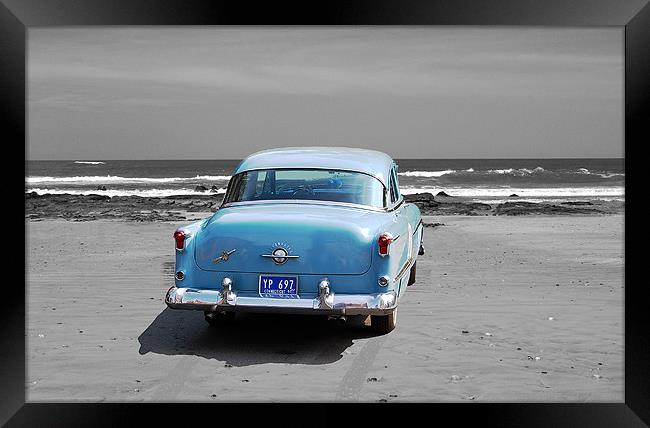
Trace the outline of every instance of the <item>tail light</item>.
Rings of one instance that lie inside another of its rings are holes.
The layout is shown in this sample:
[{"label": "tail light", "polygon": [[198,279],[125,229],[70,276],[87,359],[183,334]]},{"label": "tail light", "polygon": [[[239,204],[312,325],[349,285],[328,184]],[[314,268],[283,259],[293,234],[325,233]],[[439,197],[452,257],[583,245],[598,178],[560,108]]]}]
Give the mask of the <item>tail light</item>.
[{"label": "tail light", "polygon": [[174,231],[175,247],[178,250],[182,250],[184,249],[185,233],[181,230]]},{"label": "tail light", "polygon": [[392,239],[391,235],[387,233],[384,233],[379,236],[377,243],[378,241],[379,255],[382,256],[387,256],[389,252],[389,247],[392,241]]}]

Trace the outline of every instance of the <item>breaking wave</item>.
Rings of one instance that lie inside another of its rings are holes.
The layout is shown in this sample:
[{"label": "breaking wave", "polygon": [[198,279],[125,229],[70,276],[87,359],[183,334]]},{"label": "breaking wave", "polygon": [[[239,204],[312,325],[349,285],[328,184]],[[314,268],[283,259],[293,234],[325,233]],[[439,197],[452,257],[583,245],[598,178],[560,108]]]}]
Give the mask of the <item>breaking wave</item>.
[{"label": "breaking wave", "polygon": [[520,198],[547,198],[551,197],[562,198],[588,197],[599,198],[603,197],[614,198],[623,198],[625,194],[625,187],[571,187],[549,188],[511,188],[513,187],[495,188],[465,187],[446,187],[442,188],[426,187],[412,187],[406,186],[401,189],[401,194],[430,193],[435,194],[442,190],[451,196],[473,198],[507,198],[514,193]]},{"label": "breaking wave", "polygon": [[533,169],[525,168],[512,168],[496,169],[476,170],[473,168],[458,170],[449,169],[440,171],[419,171],[421,170],[399,172],[398,176],[421,178],[436,178],[449,175],[458,176],[503,176],[522,177],[540,175],[571,176],[579,175],[584,176],[595,176],[606,179],[617,177],[624,177],[625,173],[597,172],[593,172],[586,168],[580,168],[572,170],[548,170],[539,166]]},{"label": "breaking wave", "polygon": [[226,193],[226,188],[219,188],[216,192],[206,191],[203,192],[192,189],[145,189],[123,190],[107,190],[105,191],[91,190],[57,189],[37,188],[26,189],[26,193],[35,192],[40,195],[48,194],[61,195],[84,195],[97,194],[111,197],[122,196],[157,197],[165,197],[187,195],[199,195],[222,194]]},{"label": "breaking wave", "polygon": [[456,173],[456,170],[446,170],[442,171],[408,171],[399,173],[397,174],[401,176],[414,177],[439,177],[444,175]]},{"label": "breaking wave", "polygon": [[207,181],[228,181],[231,176],[222,176],[198,175],[194,177],[165,177],[161,178],[145,177],[125,177],[108,175],[106,176],[77,176],[61,177],[39,176],[27,177],[25,181],[29,184],[54,183],[84,184],[89,183],[109,183],[126,184],[149,183],[162,183],[185,182],[194,182],[198,180]]}]

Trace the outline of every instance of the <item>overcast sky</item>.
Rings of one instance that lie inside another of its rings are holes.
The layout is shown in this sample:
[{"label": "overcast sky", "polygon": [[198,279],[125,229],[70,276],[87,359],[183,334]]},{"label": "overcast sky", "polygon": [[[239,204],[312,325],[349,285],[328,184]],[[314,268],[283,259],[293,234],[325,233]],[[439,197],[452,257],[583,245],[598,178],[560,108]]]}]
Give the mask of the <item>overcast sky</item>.
[{"label": "overcast sky", "polygon": [[28,32],[28,159],[237,159],[260,149],[285,146],[331,145],[380,149],[397,158],[476,158],[623,157],[623,28],[414,27],[79,27],[75,28],[30,28]]}]

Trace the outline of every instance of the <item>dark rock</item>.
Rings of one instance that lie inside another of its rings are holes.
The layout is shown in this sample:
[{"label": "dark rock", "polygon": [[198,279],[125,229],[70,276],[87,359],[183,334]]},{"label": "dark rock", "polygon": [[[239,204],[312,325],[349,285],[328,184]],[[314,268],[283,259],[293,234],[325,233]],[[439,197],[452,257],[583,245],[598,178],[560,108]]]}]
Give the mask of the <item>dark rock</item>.
[{"label": "dark rock", "polygon": [[602,213],[600,210],[589,208],[572,207],[568,206],[556,205],[545,203],[523,202],[506,202],[498,205],[495,210],[495,215],[515,215],[538,214],[597,214]]},{"label": "dark rock", "polygon": [[510,197],[514,197],[512,198],[516,197],[518,197],[520,196],[514,193],[510,195],[508,196]]},{"label": "dark rock", "polygon": [[212,185],[211,189],[209,190],[212,192],[216,192],[220,189],[215,185]]},{"label": "dark rock", "polygon": [[101,185],[97,187],[97,190],[104,191],[106,191],[107,190],[105,185]]},{"label": "dark rock", "polygon": [[103,201],[112,199],[108,196],[104,195],[93,194],[91,194],[86,197],[88,200],[97,201],[101,200]]},{"label": "dark rock", "polygon": [[208,188],[202,185],[197,185],[194,190],[198,192],[203,192],[208,191]]},{"label": "dark rock", "polygon": [[593,205],[593,203],[588,201],[570,201],[566,202],[562,202],[561,205],[578,206],[588,206]]},{"label": "dark rock", "polygon": [[435,200],[434,195],[430,193],[426,192],[428,193],[421,193],[403,195],[406,202],[434,202]]},{"label": "dark rock", "polygon": [[437,193],[436,196],[449,197],[453,197],[447,194],[443,191],[441,191]]}]

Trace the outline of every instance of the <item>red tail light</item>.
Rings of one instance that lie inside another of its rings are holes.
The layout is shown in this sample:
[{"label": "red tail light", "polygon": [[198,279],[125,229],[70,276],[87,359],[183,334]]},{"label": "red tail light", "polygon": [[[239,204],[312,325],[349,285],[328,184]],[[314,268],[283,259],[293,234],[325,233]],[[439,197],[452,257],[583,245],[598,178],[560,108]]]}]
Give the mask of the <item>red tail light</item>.
[{"label": "red tail light", "polygon": [[174,232],[175,246],[177,250],[181,250],[184,248],[185,234],[182,230],[178,230]]},{"label": "red tail light", "polygon": [[392,241],[392,237],[388,234],[384,233],[380,235],[378,239],[379,255],[384,256],[388,255],[389,251],[389,247]]}]

